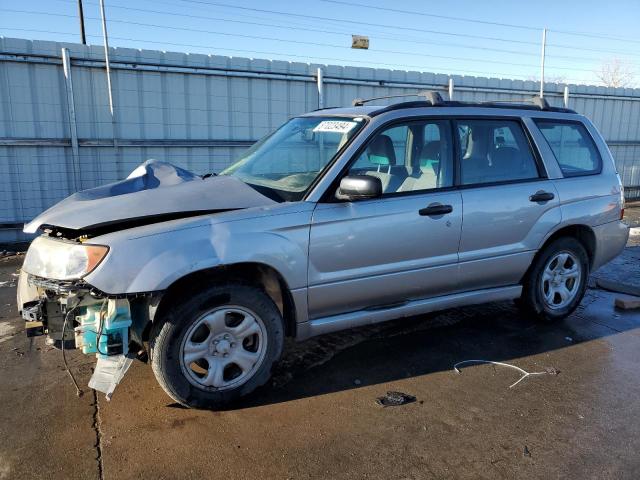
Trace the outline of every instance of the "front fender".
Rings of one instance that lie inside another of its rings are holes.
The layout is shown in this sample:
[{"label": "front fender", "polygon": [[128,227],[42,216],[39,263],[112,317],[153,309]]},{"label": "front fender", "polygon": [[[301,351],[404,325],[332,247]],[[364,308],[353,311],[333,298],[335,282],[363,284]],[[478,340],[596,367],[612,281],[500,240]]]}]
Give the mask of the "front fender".
[{"label": "front fender", "polygon": [[155,225],[114,233],[93,239],[92,242],[109,245],[110,249],[108,256],[85,280],[97,289],[110,294],[129,294],[164,290],[178,279],[190,273],[217,266],[249,262],[261,263],[271,267],[280,273],[291,289],[306,287],[307,280],[307,262],[311,207],[282,214],[219,221],[216,217],[187,222],[168,222],[160,227]]}]

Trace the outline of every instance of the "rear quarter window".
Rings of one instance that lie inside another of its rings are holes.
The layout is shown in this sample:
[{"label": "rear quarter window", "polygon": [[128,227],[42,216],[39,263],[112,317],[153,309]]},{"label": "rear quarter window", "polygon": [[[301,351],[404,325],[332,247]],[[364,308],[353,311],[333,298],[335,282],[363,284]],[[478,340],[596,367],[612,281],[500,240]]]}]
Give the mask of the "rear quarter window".
[{"label": "rear quarter window", "polygon": [[578,176],[596,174],[601,171],[602,161],[597,148],[591,136],[582,124],[547,120],[537,120],[536,124],[549,145],[565,177]]}]

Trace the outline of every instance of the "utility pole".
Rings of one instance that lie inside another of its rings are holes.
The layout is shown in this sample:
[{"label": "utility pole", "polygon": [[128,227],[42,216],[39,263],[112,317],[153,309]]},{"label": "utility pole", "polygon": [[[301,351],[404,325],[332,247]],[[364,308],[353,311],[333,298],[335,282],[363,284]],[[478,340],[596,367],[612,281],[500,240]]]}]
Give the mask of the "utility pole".
[{"label": "utility pole", "polygon": [[106,17],[104,5],[104,0],[100,0],[101,15],[102,23],[104,46],[107,82],[109,106],[111,117],[113,137],[114,146],[117,150],[116,130],[112,90],[111,75],[109,55],[108,33],[107,32]]},{"label": "utility pole", "polygon": [[323,110],[324,106],[324,85],[323,72],[322,68],[318,68],[317,71],[317,80],[318,102],[318,108]]},{"label": "utility pole", "polygon": [[540,90],[539,94],[540,98],[544,98],[544,81],[545,59],[546,37],[547,30],[548,29],[544,28],[542,34],[541,62]]},{"label": "utility pole", "polygon": [[83,9],[82,0],[78,0],[78,12],[80,27],[81,40],[82,44],[86,45],[86,42],[85,27]]}]

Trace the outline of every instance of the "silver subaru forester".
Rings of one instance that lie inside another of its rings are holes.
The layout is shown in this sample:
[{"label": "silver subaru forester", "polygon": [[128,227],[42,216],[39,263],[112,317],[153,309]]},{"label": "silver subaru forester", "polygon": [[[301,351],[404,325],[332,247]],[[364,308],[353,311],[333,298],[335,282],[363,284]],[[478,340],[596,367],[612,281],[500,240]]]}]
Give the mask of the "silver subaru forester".
[{"label": "silver subaru forester", "polygon": [[533,318],[547,322],[562,320],[576,308],[585,293],[588,275],[618,255],[627,243],[628,229],[621,221],[624,205],[623,189],[607,144],[590,121],[570,110],[553,108],[541,100],[528,104],[446,102],[431,92],[422,100],[375,107],[358,100],[352,108],[324,109],[296,117],[249,149],[236,163],[220,173],[200,176],[163,162],[146,161],[123,181],[76,193],[40,215],[25,227],[27,233],[40,233],[28,249],[19,283],[18,302],[29,335],[46,334],[52,344],[97,355],[97,366],[88,385],[110,396],[134,357],[148,359],[161,386],[175,401],[190,407],[219,408],[265,383],[281,353],[286,335],[301,340],[324,333],[452,307],[514,299]]}]

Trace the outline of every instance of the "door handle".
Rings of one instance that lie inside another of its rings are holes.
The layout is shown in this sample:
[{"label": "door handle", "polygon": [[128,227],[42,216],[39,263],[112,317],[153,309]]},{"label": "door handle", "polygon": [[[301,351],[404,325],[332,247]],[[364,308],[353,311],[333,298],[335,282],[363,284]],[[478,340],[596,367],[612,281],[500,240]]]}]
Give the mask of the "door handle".
[{"label": "door handle", "polygon": [[424,216],[434,216],[448,214],[453,211],[452,205],[434,204],[419,210],[419,215]]},{"label": "door handle", "polygon": [[535,202],[544,202],[549,201],[555,198],[554,194],[550,192],[540,191],[539,191],[529,197],[530,201]]}]

